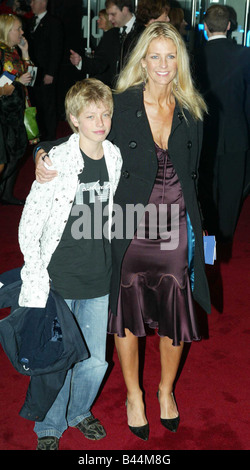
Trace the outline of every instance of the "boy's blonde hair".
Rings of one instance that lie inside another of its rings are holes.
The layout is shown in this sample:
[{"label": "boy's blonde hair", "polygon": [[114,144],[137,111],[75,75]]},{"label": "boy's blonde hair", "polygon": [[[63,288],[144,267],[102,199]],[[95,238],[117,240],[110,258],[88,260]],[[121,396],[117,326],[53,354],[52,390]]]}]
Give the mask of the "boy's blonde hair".
[{"label": "boy's blonde hair", "polygon": [[79,132],[77,127],[75,127],[71,120],[70,115],[72,115],[77,118],[78,118],[82,111],[83,112],[85,107],[86,107],[92,103],[98,104],[99,103],[105,103],[108,107],[112,116],[113,112],[113,98],[111,89],[101,81],[93,78],[89,78],[81,81],[76,82],[68,91],[65,98],[65,106],[66,118],[70,126],[74,133],[78,133]]},{"label": "boy's blonde hair", "polygon": [[15,15],[11,14],[4,14],[0,15],[0,42],[5,43],[3,44],[8,45],[8,37],[9,33],[12,29],[15,22],[17,21],[21,24],[22,24],[20,19]]}]

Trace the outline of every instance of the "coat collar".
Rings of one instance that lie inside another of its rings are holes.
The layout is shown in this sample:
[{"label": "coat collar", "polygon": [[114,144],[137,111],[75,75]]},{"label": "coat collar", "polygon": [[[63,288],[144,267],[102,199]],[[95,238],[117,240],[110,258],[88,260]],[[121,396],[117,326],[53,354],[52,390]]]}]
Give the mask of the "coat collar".
[{"label": "coat collar", "polygon": [[[123,104],[122,110],[129,109],[132,105],[135,110],[135,113],[138,118],[141,115],[146,115],[146,112],[143,100],[143,84],[141,84],[136,87],[131,88],[127,90]],[[177,101],[176,102],[173,118],[172,127],[172,133],[184,120],[184,114],[179,105]]]},{"label": "coat collar", "polygon": [[[133,87],[130,88],[123,93],[124,97],[124,99],[122,103],[122,110],[124,110],[129,109],[132,105],[135,109],[136,106],[136,112],[145,111],[145,109],[143,99],[143,83],[137,86]],[[180,107],[177,101],[176,100],[176,104],[174,113],[181,122],[184,117],[183,112],[182,112]]]}]

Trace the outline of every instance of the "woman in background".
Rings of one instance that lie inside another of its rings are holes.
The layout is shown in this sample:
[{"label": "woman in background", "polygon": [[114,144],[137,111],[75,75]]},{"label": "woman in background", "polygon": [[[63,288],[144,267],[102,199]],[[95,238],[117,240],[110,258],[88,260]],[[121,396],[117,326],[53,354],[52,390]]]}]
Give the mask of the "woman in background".
[{"label": "woman in background", "polygon": [[142,24],[146,27],[153,22],[158,21],[164,21],[169,22],[170,20],[169,16],[170,6],[170,0],[140,0],[137,7],[136,12],[136,21]]},{"label": "woman in background", "polygon": [[186,21],[184,16],[184,12],[182,8],[178,8],[172,7],[169,13],[170,23],[177,29],[185,41],[187,34],[187,28],[188,24]]},{"label": "woman in background", "polygon": [[99,17],[97,21],[98,25],[98,28],[103,30],[103,32],[105,32],[109,30],[114,27],[113,26],[112,23],[109,21],[108,16],[105,9],[103,9],[99,11]]},{"label": "woman in background", "polygon": [[[4,138],[1,123],[0,124],[0,183],[1,181],[1,175],[4,169],[4,167],[7,161],[6,157],[6,153],[5,149]],[[14,90],[14,86],[10,84],[6,83],[4,86],[0,87],[0,99],[4,96],[8,96],[12,94]]]},{"label": "woman in background", "polygon": [[[27,144],[27,136],[24,124],[24,113],[26,102],[28,98],[26,85],[31,81],[31,75],[28,71],[28,66],[30,62],[28,50],[28,44],[23,35],[21,20],[15,15],[10,14],[8,15],[0,15],[0,60],[2,72],[8,72],[12,77],[13,81],[11,87],[13,86],[13,93],[9,95],[6,94],[1,97],[0,106],[0,121],[2,128],[4,138],[7,161],[2,175],[2,179],[0,189],[0,195],[2,204],[15,204],[19,205],[25,202],[14,197],[13,192],[19,166],[20,159],[24,156]],[[21,58],[17,47],[18,46],[21,52]]]}]

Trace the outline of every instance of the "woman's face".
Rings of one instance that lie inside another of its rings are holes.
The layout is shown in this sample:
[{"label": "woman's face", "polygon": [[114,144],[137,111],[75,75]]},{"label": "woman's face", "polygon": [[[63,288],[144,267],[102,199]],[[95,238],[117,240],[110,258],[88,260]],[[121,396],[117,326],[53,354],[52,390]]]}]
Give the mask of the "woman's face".
[{"label": "woman's face", "polygon": [[146,68],[148,77],[149,84],[154,84],[158,86],[166,86],[170,84],[176,76],[177,72],[177,52],[176,47],[171,39],[161,37],[152,40],[148,48],[145,59],[141,59],[142,66]]},{"label": "woman's face", "polygon": [[11,47],[18,45],[20,43],[23,33],[22,27],[21,23],[17,20],[15,20],[13,24],[12,28],[9,32],[8,37],[8,45]]},{"label": "woman's face", "polygon": [[105,31],[107,28],[106,20],[104,16],[101,14],[100,14],[98,19],[97,21],[99,29],[103,29]]},{"label": "woman's face", "polygon": [[179,31],[181,35],[187,35],[187,32],[186,27],[188,24],[185,20],[184,18],[183,18],[180,25],[180,29]]}]

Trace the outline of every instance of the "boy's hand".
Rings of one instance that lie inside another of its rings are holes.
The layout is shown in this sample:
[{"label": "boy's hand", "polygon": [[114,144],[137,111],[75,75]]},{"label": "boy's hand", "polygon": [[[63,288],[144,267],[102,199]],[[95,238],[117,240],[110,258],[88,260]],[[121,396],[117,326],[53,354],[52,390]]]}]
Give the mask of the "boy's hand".
[{"label": "boy's hand", "polygon": [[52,163],[48,155],[43,149],[39,149],[36,156],[35,161],[36,171],[35,169],[37,183],[38,182],[42,184],[50,181],[57,176],[57,171],[46,168],[46,166],[52,166]]}]

